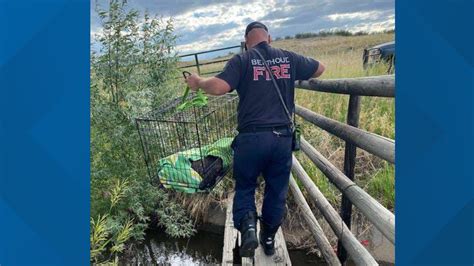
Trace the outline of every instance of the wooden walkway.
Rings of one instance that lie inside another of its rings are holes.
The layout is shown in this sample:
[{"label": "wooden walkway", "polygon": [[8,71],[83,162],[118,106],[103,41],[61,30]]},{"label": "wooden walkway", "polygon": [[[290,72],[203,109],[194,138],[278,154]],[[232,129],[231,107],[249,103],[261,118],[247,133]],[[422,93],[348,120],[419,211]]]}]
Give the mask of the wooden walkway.
[{"label": "wooden walkway", "polygon": [[[275,237],[275,247],[276,251],[273,256],[269,256],[265,255],[262,247],[260,246],[256,249],[254,258],[242,258],[241,265],[286,265],[291,266],[291,263],[283,234],[280,227]],[[237,259],[238,257],[238,246],[240,239],[240,232],[234,228],[232,216],[232,203],[234,194],[231,194],[228,199],[227,206],[225,228],[224,243],[222,265],[230,265],[237,264],[234,260],[234,251]],[[257,222],[257,233],[260,229],[260,225]]]}]

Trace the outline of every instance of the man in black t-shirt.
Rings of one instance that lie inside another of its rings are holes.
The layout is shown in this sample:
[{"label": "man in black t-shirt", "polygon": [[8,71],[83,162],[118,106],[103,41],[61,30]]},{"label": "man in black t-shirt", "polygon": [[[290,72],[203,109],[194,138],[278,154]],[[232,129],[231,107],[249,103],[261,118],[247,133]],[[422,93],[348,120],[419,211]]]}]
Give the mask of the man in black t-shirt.
[{"label": "man in black t-shirt", "polygon": [[[249,50],[241,54],[233,56],[226,65],[223,72],[212,78],[202,78],[195,74],[188,77],[186,81],[192,90],[201,88],[209,94],[220,95],[236,90],[239,96],[238,115],[238,129],[239,133],[233,142],[232,147],[234,151],[234,177],[236,182],[233,209],[234,226],[241,232],[241,240],[240,255],[244,257],[253,257],[255,248],[259,245],[256,234],[256,222],[255,191],[257,183],[257,178],[261,173],[265,180],[265,189],[261,220],[260,242],[268,256],[274,254],[274,236],[280,225],[285,211],[285,206],[292,160],[292,140],[290,126],[291,122],[282,104],[270,75],[273,74],[289,112],[294,112],[294,86],[295,80],[304,80],[320,76],[324,71],[324,66],[318,61],[286,50],[274,48],[270,46],[271,39],[266,26],[259,22],[252,22],[247,27],[245,33],[246,46]],[[273,73],[268,73],[264,64],[255,49],[262,54]]]}]

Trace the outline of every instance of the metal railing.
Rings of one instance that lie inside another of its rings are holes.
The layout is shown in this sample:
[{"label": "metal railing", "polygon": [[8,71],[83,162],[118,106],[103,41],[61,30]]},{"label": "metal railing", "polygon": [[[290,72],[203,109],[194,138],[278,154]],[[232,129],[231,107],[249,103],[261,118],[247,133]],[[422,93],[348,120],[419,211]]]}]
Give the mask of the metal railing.
[{"label": "metal railing", "polygon": [[240,48],[240,52],[244,52],[244,42],[243,42],[239,45],[231,46],[227,47],[210,50],[198,52],[196,53],[190,53],[178,56],[181,58],[189,57],[193,57],[194,63],[195,64],[180,66],[179,69],[196,68],[199,75],[208,75],[218,73],[222,71],[221,69],[219,70],[207,72],[202,72],[201,69],[202,66],[216,64],[226,62],[230,60],[230,58],[220,59],[215,60],[211,61],[201,62],[199,60],[199,55],[211,53],[219,51],[237,49],[235,48]]}]

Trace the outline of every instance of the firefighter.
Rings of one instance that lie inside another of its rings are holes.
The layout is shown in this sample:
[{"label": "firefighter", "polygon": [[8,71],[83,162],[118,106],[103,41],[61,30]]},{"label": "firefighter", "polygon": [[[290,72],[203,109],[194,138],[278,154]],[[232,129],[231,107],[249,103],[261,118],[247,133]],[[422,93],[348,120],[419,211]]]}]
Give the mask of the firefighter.
[{"label": "firefighter", "polygon": [[[322,63],[310,58],[288,51],[272,47],[268,29],[262,22],[251,22],[246,28],[245,33],[246,52],[235,55],[228,61],[223,71],[215,77],[205,78],[193,74],[186,79],[188,86],[193,90],[201,88],[207,93],[213,95],[221,95],[236,90],[239,97],[237,135],[232,144],[234,155],[233,173],[235,180],[235,194],[233,204],[233,213],[234,225],[241,233],[240,256],[245,257],[253,257],[258,244],[256,228],[257,216],[255,201],[255,193],[258,176],[262,175],[265,181],[264,198],[260,217],[261,229],[259,233],[260,242],[266,255],[273,255],[275,251],[274,237],[284,217],[289,181],[289,177],[292,161],[292,125],[278,92],[277,87],[288,111],[294,113],[294,81],[318,77],[324,72],[325,68]],[[262,55],[272,73],[268,73]],[[276,87],[270,75],[272,75],[277,85]]]}]

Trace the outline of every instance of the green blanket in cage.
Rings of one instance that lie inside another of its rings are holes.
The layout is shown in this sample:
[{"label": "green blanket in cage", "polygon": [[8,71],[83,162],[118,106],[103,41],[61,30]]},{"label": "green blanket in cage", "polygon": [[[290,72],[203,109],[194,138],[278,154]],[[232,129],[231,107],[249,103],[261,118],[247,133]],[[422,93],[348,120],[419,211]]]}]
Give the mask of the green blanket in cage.
[{"label": "green blanket in cage", "polygon": [[203,178],[191,167],[191,162],[194,161],[200,160],[204,157],[209,156],[215,156],[221,158],[223,162],[223,168],[227,169],[230,165],[232,161],[232,150],[231,145],[233,138],[223,138],[211,144],[201,147],[201,150],[196,148],[176,153],[164,158],[160,159],[158,165],[158,177],[165,188],[188,193],[194,193],[199,185]]}]

